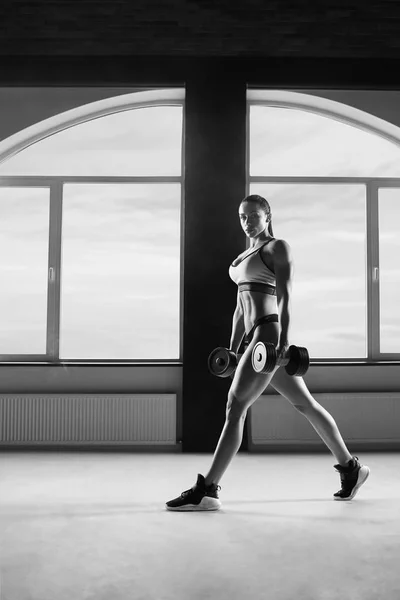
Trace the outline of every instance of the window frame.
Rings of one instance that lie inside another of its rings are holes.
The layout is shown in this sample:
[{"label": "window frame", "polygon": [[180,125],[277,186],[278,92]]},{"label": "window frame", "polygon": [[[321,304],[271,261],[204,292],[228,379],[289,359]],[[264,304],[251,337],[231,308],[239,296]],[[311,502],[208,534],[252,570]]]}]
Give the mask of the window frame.
[{"label": "window frame", "polygon": [[[182,361],[183,333],[183,269],[184,235],[184,186],[185,172],[184,168],[185,112],[185,90],[181,88],[171,90],[156,90],[140,92],[109,98],[73,109],[27,128],[0,143],[0,164],[8,160],[29,146],[69,127],[73,127],[89,120],[110,115],[121,111],[159,106],[180,106],[182,111],[181,154],[181,174],[176,176],[31,176],[0,176],[0,187],[42,187],[50,190],[49,240],[47,294],[46,354],[0,354],[0,364],[12,363],[83,364],[174,364]],[[63,186],[70,183],[79,184],[90,183],[103,184],[112,183],[128,184],[149,183],[180,183],[180,258],[179,323],[179,359],[60,359],[59,354],[60,328],[61,276],[62,229]]]},{"label": "window frame", "polygon": [[[379,226],[378,211],[379,189],[385,187],[400,188],[400,177],[307,177],[298,176],[294,177],[250,176],[250,110],[252,106],[261,106],[298,109],[322,115],[362,129],[367,132],[378,135],[395,144],[400,148],[400,129],[390,123],[347,105],[315,96],[294,92],[275,90],[247,90],[246,131],[246,195],[250,194],[250,186],[255,183],[288,184],[330,184],[352,184],[365,185],[366,191],[366,262],[367,276],[366,295],[367,317],[366,321],[367,351],[367,358],[318,358],[309,362],[314,365],[321,364],[381,364],[387,361],[400,361],[400,353],[381,353],[380,348],[380,302]],[[246,246],[250,245],[247,239]]]}]

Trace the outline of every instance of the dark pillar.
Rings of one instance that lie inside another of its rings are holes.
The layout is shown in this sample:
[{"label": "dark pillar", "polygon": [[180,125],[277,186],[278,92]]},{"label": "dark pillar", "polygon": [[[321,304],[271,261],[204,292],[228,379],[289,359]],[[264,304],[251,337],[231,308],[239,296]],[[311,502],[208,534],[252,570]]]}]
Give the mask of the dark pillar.
[{"label": "dark pillar", "polygon": [[184,216],[184,309],[183,344],[183,452],[214,452],[225,418],[227,395],[231,380],[213,377],[208,371],[207,358],[212,349],[218,346],[229,346],[233,312],[236,306],[237,288],[228,276],[228,268],[233,259],[245,249],[245,237],[241,230],[238,217],[238,207],[245,194],[246,142],[246,83],[241,79],[217,67],[190,74],[186,82],[186,156]]}]

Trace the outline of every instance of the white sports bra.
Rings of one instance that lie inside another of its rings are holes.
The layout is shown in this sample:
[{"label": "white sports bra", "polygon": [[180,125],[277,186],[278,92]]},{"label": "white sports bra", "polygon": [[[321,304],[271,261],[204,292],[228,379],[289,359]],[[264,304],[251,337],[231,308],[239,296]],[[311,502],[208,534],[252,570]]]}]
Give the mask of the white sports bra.
[{"label": "white sports bra", "polygon": [[272,286],[276,288],[276,279],[275,275],[268,267],[265,263],[260,252],[261,248],[262,248],[275,238],[271,238],[255,250],[251,251],[240,260],[236,259],[229,267],[229,276],[237,285],[242,287],[242,284],[249,283],[267,284],[269,287]]}]

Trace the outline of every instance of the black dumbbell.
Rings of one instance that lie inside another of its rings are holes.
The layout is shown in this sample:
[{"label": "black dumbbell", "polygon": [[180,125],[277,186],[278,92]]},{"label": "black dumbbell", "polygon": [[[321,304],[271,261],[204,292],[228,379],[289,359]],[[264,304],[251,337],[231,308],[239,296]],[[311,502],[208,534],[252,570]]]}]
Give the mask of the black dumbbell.
[{"label": "black dumbbell", "polygon": [[210,372],[215,376],[223,378],[233,376],[242,355],[238,355],[226,348],[222,347],[216,347],[211,353],[208,358],[208,367]]},{"label": "black dumbbell", "polygon": [[302,376],[309,370],[309,354],[306,348],[293,345],[290,346],[284,357],[280,358],[277,354],[275,345],[271,343],[258,342],[254,347],[252,354],[252,365],[255,372],[260,373],[267,374],[272,372],[276,365],[284,366],[287,373],[292,376]]}]

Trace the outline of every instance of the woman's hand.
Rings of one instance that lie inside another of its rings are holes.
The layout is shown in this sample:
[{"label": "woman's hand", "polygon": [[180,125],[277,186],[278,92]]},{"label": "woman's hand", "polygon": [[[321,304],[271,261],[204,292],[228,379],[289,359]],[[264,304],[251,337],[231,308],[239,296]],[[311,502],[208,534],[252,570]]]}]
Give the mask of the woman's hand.
[{"label": "woman's hand", "polygon": [[280,340],[276,348],[277,356],[279,358],[284,358],[289,349],[289,347],[290,345],[288,341],[284,340]]}]

